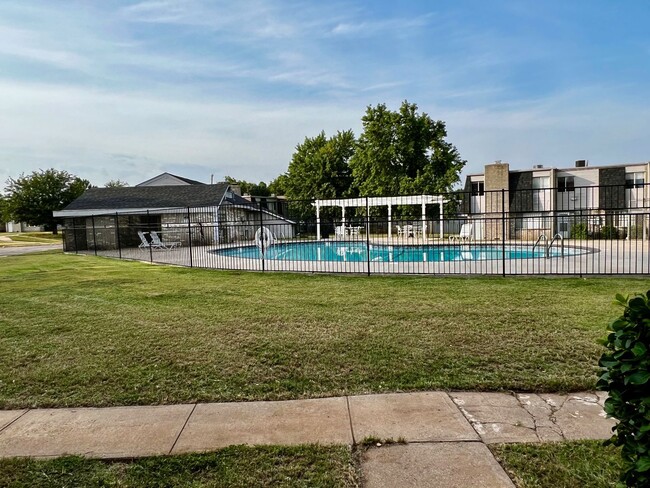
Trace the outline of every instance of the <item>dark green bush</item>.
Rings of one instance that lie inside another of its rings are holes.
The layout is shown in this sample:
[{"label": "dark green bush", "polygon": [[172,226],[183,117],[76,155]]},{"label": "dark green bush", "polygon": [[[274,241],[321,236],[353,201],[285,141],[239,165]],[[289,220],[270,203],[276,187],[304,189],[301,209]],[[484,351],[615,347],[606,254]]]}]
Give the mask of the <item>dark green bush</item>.
[{"label": "dark green bush", "polygon": [[604,343],[608,350],[602,356],[598,364],[604,369],[597,384],[598,389],[609,392],[609,397],[605,403],[605,412],[618,420],[618,424],[613,428],[614,434],[607,443],[620,446],[623,458],[626,463],[626,470],[620,478],[623,483],[631,487],[650,487],[650,291],[645,295],[637,295],[630,297],[616,296],[616,303],[624,307],[624,314],[610,323],[608,329],[610,333]]},{"label": "dark green bush", "polygon": [[641,225],[632,225],[629,229],[629,237],[632,239],[642,239],[643,237],[643,226]]},{"label": "dark green bush", "polygon": [[585,223],[576,223],[571,226],[570,239],[588,239],[588,225]]},{"label": "dark green bush", "polygon": [[600,233],[600,238],[603,239],[619,239],[619,232],[617,228],[613,226],[610,226],[606,225],[601,228]]}]

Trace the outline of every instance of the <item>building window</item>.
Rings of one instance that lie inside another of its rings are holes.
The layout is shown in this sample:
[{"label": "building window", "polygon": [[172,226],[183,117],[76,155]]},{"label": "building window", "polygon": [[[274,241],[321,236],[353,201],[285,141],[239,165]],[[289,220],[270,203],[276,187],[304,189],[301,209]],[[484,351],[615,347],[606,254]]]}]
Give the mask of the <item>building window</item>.
[{"label": "building window", "polygon": [[642,188],[644,185],[644,172],[637,172],[635,173],[626,173],[626,182],[625,186],[630,189],[633,188]]},{"label": "building window", "polygon": [[525,217],[520,219],[516,219],[515,224],[516,229],[525,230],[542,230],[549,229],[551,220],[547,217]]},{"label": "building window", "polygon": [[533,193],[533,211],[545,211],[550,209],[550,202],[551,198],[549,187],[550,189],[550,177],[533,177],[532,181]]},{"label": "building window", "polygon": [[480,181],[481,182],[472,182],[471,185],[471,195],[474,196],[483,196],[484,194],[484,182]]},{"label": "building window", "polygon": [[567,176],[563,177],[558,177],[558,186],[557,191],[560,193],[569,192],[573,192],[575,188],[574,177],[572,176]]}]

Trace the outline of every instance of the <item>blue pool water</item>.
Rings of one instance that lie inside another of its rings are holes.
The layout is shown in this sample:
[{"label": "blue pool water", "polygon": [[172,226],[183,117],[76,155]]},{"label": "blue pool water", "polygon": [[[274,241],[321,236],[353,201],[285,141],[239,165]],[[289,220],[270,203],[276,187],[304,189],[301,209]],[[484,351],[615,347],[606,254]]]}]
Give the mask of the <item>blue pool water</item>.
[{"label": "blue pool water", "polygon": [[[498,245],[466,244],[458,245],[386,245],[370,244],[369,249],[371,262],[429,262],[474,261],[502,259],[504,255],[502,246]],[[304,261],[357,262],[364,262],[368,260],[368,248],[365,242],[342,242],[311,242],[277,243],[265,251],[265,258],[269,260]],[[505,259],[544,258],[544,248],[534,249],[528,245],[505,245]],[[231,257],[257,259],[262,257],[259,249],[255,246],[242,246],[211,251],[219,255]],[[571,247],[565,247],[564,256],[583,254],[587,250]],[[551,251],[551,257],[558,257],[561,253],[559,248],[554,247]]]}]

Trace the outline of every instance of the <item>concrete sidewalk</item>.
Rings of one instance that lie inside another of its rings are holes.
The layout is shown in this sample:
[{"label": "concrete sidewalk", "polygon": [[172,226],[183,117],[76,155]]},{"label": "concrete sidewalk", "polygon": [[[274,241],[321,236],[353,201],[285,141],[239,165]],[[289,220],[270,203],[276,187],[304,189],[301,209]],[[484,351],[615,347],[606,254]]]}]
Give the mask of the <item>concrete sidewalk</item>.
[{"label": "concrete sidewalk", "polygon": [[22,246],[0,247],[0,257],[14,256],[27,254],[39,252],[55,250],[59,250],[63,253],[62,243],[58,243],[56,244],[41,244],[26,246]]},{"label": "concrete sidewalk", "polygon": [[[580,393],[568,395],[550,395],[460,392],[417,392],[269,402],[252,402],[97,408],[45,409],[0,411],[0,457],[53,457],[71,454],[102,458],[129,458],[154,455],[209,451],[236,444],[264,445],[269,444],[291,445],[309,443],[353,445],[371,437],[404,441],[408,444],[368,450],[363,456],[362,467],[366,486],[427,486],[435,479],[437,486],[471,486],[462,482],[462,476],[476,476],[475,470],[480,470],[482,486],[513,486],[485,444],[500,442],[534,442],[576,439],[604,439],[611,435],[612,420],[606,418],[602,408],[605,397],[602,393]],[[441,484],[441,471],[452,472],[459,484]]]}]

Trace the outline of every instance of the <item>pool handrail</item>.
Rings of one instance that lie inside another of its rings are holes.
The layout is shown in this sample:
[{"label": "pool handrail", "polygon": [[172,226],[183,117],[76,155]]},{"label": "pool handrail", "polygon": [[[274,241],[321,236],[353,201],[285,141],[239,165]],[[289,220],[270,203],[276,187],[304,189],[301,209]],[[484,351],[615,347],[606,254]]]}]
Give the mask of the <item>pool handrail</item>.
[{"label": "pool handrail", "polygon": [[545,243],[546,255],[548,254],[548,248],[547,250],[548,244],[548,239],[547,237],[543,232],[538,238],[533,246],[532,250],[534,254],[535,249],[542,239],[544,239]]},{"label": "pool handrail", "polygon": [[561,246],[561,257],[564,257],[564,239],[563,237],[560,233],[556,233],[548,245],[547,250],[546,257],[550,259],[550,251],[554,242],[559,238],[559,239]]}]

